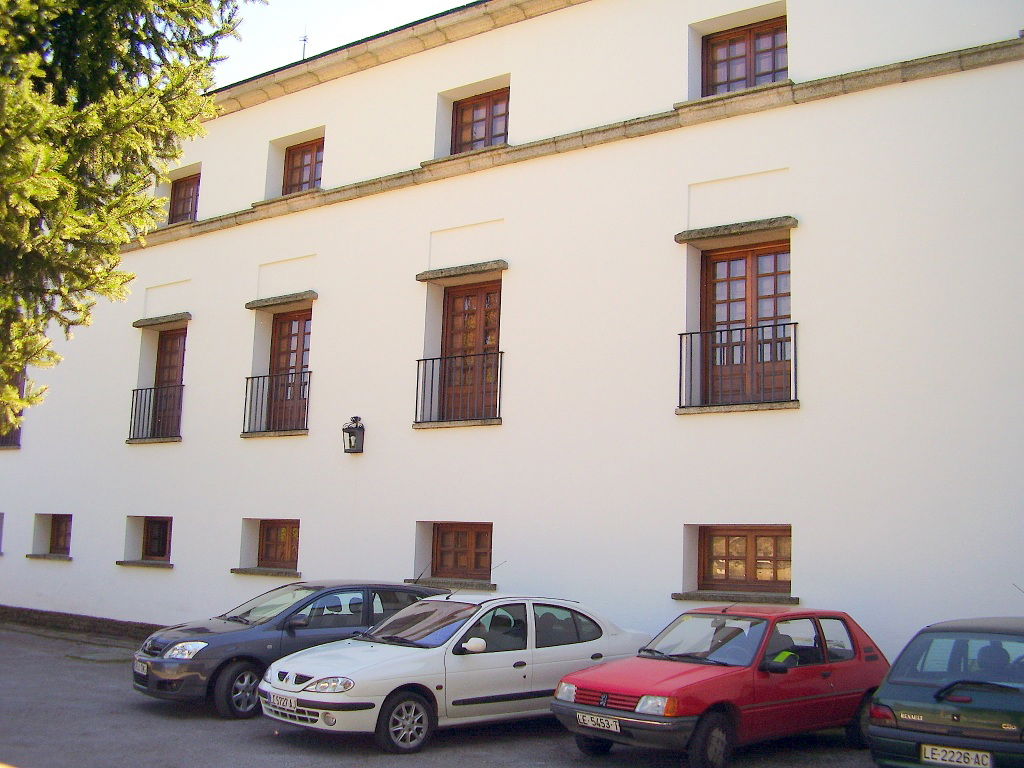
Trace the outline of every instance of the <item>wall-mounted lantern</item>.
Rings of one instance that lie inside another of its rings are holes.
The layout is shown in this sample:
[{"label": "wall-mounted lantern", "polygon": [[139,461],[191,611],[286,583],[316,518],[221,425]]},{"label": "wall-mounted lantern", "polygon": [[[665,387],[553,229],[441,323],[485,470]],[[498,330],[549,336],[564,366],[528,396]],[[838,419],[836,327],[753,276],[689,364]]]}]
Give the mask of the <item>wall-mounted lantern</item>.
[{"label": "wall-mounted lantern", "polygon": [[364,426],[359,416],[353,416],[350,421],[343,425],[343,429],[344,453],[362,453],[364,442]]}]

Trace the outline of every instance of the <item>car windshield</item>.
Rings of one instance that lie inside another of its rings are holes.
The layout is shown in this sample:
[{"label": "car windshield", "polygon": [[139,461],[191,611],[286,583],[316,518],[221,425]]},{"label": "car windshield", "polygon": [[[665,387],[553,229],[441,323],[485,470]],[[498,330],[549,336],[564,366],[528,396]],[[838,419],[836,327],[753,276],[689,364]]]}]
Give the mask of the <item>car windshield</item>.
[{"label": "car windshield", "polygon": [[641,650],[639,655],[692,663],[743,666],[750,665],[763,637],[767,624],[766,620],[759,618],[713,614],[682,614]]},{"label": "car windshield", "polygon": [[893,665],[889,678],[891,682],[924,684],[938,688],[961,682],[974,682],[1004,684],[1020,687],[1024,682],[1024,635],[961,631],[957,632],[925,632],[917,635],[902,652]]},{"label": "car windshield", "polygon": [[247,624],[258,624],[271,619],[290,607],[302,601],[320,589],[302,585],[286,585],[263,594],[227,612],[220,617],[225,619]]},{"label": "car windshield", "polygon": [[424,600],[405,608],[371,628],[368,632],[358,635],[356,639],[397,643],[420,647],[437,647],[445,642],[477,612],[479,606],[474,604],[444,600]]}]

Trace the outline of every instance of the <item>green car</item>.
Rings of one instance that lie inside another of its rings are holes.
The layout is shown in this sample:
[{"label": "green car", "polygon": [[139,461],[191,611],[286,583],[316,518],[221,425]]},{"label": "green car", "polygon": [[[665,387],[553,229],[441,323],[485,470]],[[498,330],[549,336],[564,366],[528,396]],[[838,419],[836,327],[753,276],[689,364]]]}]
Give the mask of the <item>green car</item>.
[{"label": "green car", "polygon": [[935,624],[922,629],[900,654],[873,700],[869,713],[868,737],[872,756],[878,766],[893,767],[926,765],[967,766],[987,768],[1024,767],[1024,617],[953,620]]}]

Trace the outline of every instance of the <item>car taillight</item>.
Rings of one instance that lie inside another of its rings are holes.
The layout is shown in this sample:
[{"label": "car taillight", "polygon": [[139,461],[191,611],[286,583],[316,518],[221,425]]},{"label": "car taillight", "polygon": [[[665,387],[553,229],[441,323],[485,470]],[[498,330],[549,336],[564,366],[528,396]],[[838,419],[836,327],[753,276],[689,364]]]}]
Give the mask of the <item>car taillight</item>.
[{"label": "car taillight", "polygon": [[872,704],[869,711],[869,723],[875,725],[889,727],[897,727],[897,723],[895,715],[892,709],[886,706],[877,704]]}]

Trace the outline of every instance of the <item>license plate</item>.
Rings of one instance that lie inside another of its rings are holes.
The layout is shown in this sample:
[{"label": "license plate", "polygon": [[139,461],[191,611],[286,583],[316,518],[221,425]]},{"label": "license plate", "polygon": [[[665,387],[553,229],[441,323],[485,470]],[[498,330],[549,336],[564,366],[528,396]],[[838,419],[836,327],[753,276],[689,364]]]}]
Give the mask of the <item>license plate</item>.
[{"label": "license plate", "polygon": [[577,712],[577,719],[579,724],[587,727],[619,733],[620,729],[619,721],[615,719],[597,716]]},{"label": "license plate", "polygon": [[922,762],[936,765],[957,766],[968,766],[984,768],[992,768],[992,758],[991,753],[982,751],[946,747],[934,745],[922,744],[920,748]]},{"label": "license plate", "polygon": [[295,710],[297,706],[297,701],[295,697],[282,696],[274,693],[270,693],[269,697],[271,705],[278,708],[291,711]]},{"label": "license plate", "polygon": [[147,665],[144,661],[133,660],[133,668],[134,672],[143,675],[147,675]]}]

